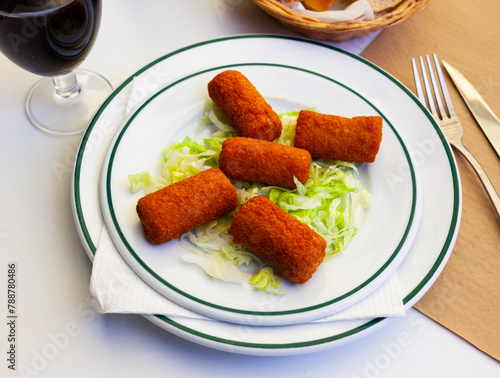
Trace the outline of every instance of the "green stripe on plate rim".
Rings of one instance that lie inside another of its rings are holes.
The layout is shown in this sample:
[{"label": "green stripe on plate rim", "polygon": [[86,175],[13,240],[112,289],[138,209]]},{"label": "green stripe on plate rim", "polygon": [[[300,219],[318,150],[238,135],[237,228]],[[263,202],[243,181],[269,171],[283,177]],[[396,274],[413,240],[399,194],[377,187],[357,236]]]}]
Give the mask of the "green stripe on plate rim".
[{"label": "green stripe on plate rim", "polygon": [[386,318],[375,318],[348,331],[343,332],[336,335],[330,336],[315,340],[313,342],[307,341],[301,342],[279,343],[274,344],[270,343],[265,344],[230,340],[208,334],[195,330],[193,330],[188,327],[178,323],[166,316],[162,315],[156,315],[157,318],[166,323],[185,332],[192,334],[195,336],[218,343],[234,346],[258,349],[291,349],[309,347],[332,342],[343,339],[346,337],[352,336],[360,332],[378,324]]},{"label": "green stripe on plate rim", "polygon": [[[414,289],[402,300],[406,306],[424,287],[434,276],[447,255],[458,226],[460,194],[458,175],[452,152],[444,135],[432,116],[411,91],[398,80],[374,64],[365,59],[341,49],[320,42],[297,37],[263,34],[255,35],[249,34],[218,38],[190,45],[163,56],[145,66],[126,79],[110,96],[102,105],[91,121],[83,137],[76,157],[74,177],[74,193],[77,217],[83,235],[91,253],[95,255],[96,247],[89,233],[82,210],[80,192],[80,173],[83,156],[88,139],[100,116],[111,102],[120,92],[125,87],[138,75],[165,60],[180,53],[205,45],[219,43],[232,40],[261,38],[266,39],[280,39],[315,45],[346,55],[370,67],[384,76],[396,85],[411,98],[416,105],[424,112],[438,134],[447,155],[453,180],[454,196],[454,209],[448,234],[436,261],[430,270]],[[155,315],[156,318],[161,320],[176,328],[195,336],[223,343],[242,347],[257,348],[267,348],[267,344],[252,343],[253,344],[217,338],[189,328],[165,316]],[[365,323],[365,325],[339,335],[300,343],[301,347],[318,345],[334,341],[355,334],[371,327],[386,318],[380,318]],[[289,344],[273,344],[273,348],[290,348]]]},{"label": "green stripe on plate rim", "polygon": [[[151,96],[139,107],[131,115],[119,133],[111,150],[106,177],[106,192],[108,207],[113,224],[122,242],[136,262],[150,275],[160,283],[176,293],[197,303],[223,311],[248,315],[269,316],[281,316],[313,311],[337,303],[364,288],[380,276],[400,252],[402,247],[406,241],[414,220],[416,211],[417,193],[416,173],[409,153],[400,136],[392,125],[378,109],[368,100],[352,89],[327,76],[302,68],[280,64],[270,63],[237,63],[205,69],[185,76],[164,87]],[[114,159],[121,140],[136,117],[150,102],[163,93],[173,87],[189,79],[213,71],[245,66],[275,67],[294,70],[317,76],[336,84],[349,91],[361,99],[378,113],[390,127],[396,136],[403,150],[409,166],[413,192],[411,210],[405,230],[399,243],[389,258],[372,276],[352,290],[342,295],[322,303],[294,310],[262,312],[229,308],[211,303],[187,293],[170,283],[158,274],[139,257],[124,235],[115,214],[111,192],[111,178]]]}]

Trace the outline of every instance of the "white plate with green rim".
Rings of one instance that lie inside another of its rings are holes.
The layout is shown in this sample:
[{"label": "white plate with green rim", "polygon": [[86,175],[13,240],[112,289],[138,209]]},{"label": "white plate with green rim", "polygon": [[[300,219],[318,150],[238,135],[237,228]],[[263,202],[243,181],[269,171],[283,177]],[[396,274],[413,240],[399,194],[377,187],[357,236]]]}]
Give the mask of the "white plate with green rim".
[{"label": "white plate with green rim", "polygon": [[[373,103],[405,139],[411,155],[418,166],[424,199],[422,217],[415,240],[407,256],[397,270],[406,308],[411,307],[430,287],[444,266],[453,247],[459,227],[461,204],[460,182],[453,155],[439,128],[415,97],[400,83],[382,70],[358,57],[326,45],[297,38],[264,35],[231,37],[200,43],[174,52],[151,63],[126,80],[103,105],[92,121],[83,137],[77,156],[72,190],[75,221],[85,249],[91,258],[95,252],[103,222],[96,186],[99,180],[99,172],[114,131],[121,125],[124,102],[134,76],[142,75],[153,79],[162,79],[166,85],[185,75],[212,67],[249,62],[255,62],[291,65],[335,79]],[[240,353],[260,355],[285,355],[311,352],[343,344],[368,334],[386,324],[389,319],[371,319],[277,327],[255,327],[216,321],[198,321],[190,319],[148,316],[153,322],[182,337],[210,347]],[[400,179],[409,174],[402,169],[390,174],[392,185],[397,186]],[[202,63],[196,56],[208,57]]]},{"label": "white plate with green rim", "polygon": [[[144,281],[166,297],[184,307],[212,318],[241,324],[268,325],[297,324],[324,317],[342,310],[369,295],[387,280],[403,260],[411,245],[418,229],[422,200],[415,166],[403,140],[385,116],[379,112],[374,104],[340,82],[312,71],[287,65],[249,62],[244,64],[215,67],[192,73],[173,82],[152,95],[129,115],[111,143],[103,168],[101,182],[101,201],[105,222],[115,245],[125,260]],[[248,285],[234,284],[212,279],[197,266],[183,262],[181,257],[188,253],[176,240],[157,246],[145,240],[136,211],[137,200],[144,194],[131,195],[125,179],[129,175],[146,170],[158,176],[161,172],[158,168],[165,148],[187,136],[200,142],[211,134],[206,132],[195,133],[204,113],[208,82],[218,73],[228,69],[241,71],[263,93],[275,93],[266,100],[279,113],[315,107],[316,111],[350,117],[361,115],[379,115],[384,118],[383,137],[379,152],[374,163],[359,165],[359,177],[372,195],[372,205],[363,226],[344,251],[323,262],[310,280],[300,286],[281,278],[283,295],[278,296],[252,289]],[[401,179],[396,191],[387,175],[400,170],[409,173]]]}]

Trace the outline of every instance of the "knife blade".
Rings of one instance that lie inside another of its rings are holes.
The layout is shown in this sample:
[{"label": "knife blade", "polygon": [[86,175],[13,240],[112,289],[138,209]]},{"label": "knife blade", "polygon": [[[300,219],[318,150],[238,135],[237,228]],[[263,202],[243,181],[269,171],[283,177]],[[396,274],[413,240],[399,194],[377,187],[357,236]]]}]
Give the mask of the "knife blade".
[{"label": "knife blade", "polygon": [[500,121],[479,93],[465,77],[465,76],[447,62],[442,61],[443,65],[449,74],[453,82],[479,125],[500,158]]}]

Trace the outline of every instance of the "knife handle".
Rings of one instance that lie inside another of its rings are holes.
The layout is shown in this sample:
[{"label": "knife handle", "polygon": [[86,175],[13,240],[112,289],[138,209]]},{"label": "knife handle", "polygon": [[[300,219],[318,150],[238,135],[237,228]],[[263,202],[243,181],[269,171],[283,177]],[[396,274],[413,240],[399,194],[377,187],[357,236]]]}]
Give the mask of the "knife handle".
[{"label": "knife handle", "polygon": [[474,156],[467,149],[463,144],[453,143],[452,145],[463,154],[463,155],[469,162],[475,170],[489,196],[491,201],[497,212],[498,217],[500,218],[500,198],[484,170],[480,164]]}]

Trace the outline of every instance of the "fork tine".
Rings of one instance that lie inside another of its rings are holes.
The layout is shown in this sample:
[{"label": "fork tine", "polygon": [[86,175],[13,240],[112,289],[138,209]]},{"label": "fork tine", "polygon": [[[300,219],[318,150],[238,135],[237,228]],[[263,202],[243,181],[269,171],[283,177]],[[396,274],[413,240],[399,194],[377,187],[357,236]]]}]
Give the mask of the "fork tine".
[{"label": "fork tine", "polygon": [[417,95],[420,101],[424,106],[426,105],[426,101],[422,86],[420,77],[417,65],[415,58],[412,58],[412,65],[415,83],[416,89],[417,91]]},{"label": "fork tine", "polygon": [[450,117],[455,115],[455,111],[452,102],[441,67],[438,59],[436,54],[433,54],[434,62],[438,76],[441,88],[448,113]]},{"label": "fork tine", "polygon": [[430,110],[433,115],[434,116],[439,118],[432,93],[429,82],[428,77],[427,71],[423,58],[420,56],[419,58],[420,62],[425,90],[429,107]]},{"label": "fork tine", "polygon": [[[432,86],[434,95],[436,102],[439,115],[441,119],[445,117],[446,115],[444,106],[442,101],[438,84],[432,68],[432,64],[429,55],[426,55],[426,59]],[[440,69],[439,65],[439,61],[438,60],[436,65],[436,58],[435,60],[435,66],[436,70]]]}]

